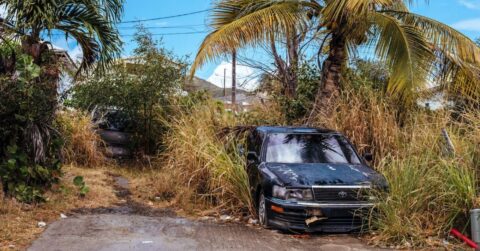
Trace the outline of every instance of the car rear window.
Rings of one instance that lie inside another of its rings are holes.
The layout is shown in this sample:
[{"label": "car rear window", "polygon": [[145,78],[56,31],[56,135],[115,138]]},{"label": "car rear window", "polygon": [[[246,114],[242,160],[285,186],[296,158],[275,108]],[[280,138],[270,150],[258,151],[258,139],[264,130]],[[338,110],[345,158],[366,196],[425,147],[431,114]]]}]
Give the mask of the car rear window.
[{"label": "car rear window", "polygon": [[321,163],[344,164],[359,164],[361,163],[353,148],[343,136],[332,134],[297,134],[275,133],[269,135],[267,142],[266,157],[266,161],[270,163]]}]

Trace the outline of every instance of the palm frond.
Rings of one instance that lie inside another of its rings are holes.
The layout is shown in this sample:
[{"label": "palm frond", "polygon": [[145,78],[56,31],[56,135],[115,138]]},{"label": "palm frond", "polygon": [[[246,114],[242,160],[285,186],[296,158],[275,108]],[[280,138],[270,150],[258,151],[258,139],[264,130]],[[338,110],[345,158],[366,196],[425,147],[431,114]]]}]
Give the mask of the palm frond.
[{"label": "palm frond", "polygon": [[[98,11],[100,15],[105,16],[109,21],[114,22],[119,22],[121,19],[123,12],[123,8],[124,0],[69,0],[73,3],[82,3],[89,8],[93,10]],[[68,1],[65,2],[68,3]]]},{"label": "palm frond", "polygon": [[307,18],[306,14],[302,9],[301,1],[289,0],[282,1],[266,0],[260,1],[248,0],[238,1],[231,0],[227,1],[223,1],[214,8],[212,26],[215,30],[206,37],[201,45],[191,69],[190,75],[193,76],[197,68],[206,62],[212,60],[228,53],[235,49],[250,45],[254,46],[264,42],[269,42],[271,32],[277,36],[284,34],[289,30],[305,24]]},{"label": "palm frond", "polygon": [[118,31],[110,22],[97,12],[82,5],[67,4],[57,10],[56,15],[58,19],[54,28],[56,29],[63,30],[67,35],[71,35],[81,46],[83,54],[83,59],[79,70],[86,70],[93,65],[94,62],[98,61],[98,69],[100,70],[104,69],[109,64],[120,54],[121,48],[121,42]]},{"label": "palm frond", "polygon": [[434,56],[431,48],[420,31],[416,27],[403,24],[393,17],[380,13],[373,13],[372,21],[378,29],[379,35],[376,51],[379,58],[386,61],[391,70],[391,75],[387,90],[401,99],[406,102],[412,102],[414,98],[413,96],[416,91],[425,87],[427,83],[428,72],[431,69]]},{"label": "palm frond", "polygon": [[448,94],[456,96],[460,95],[465,99],[475,100],[477,103],[480,98],[480,70],[478,66],[470,63],[467,63],[461,60],[455,55],[437,49],[436,52],[437,57],[436,66],[436,70],[434,74],[436,82],[440,88]]},{"label": "palm frond", "polygon": [[428,40],[428,42],[434,45],[441,50],[457,56],[462,60],[471,63],[476,63],[480,64],[480,48],[469,38],[460,32],[449,26],[433,19],[409,12],[387,11],[387,13],[399,19],[404,23],[408,25],[414,26],[422,30]]}]

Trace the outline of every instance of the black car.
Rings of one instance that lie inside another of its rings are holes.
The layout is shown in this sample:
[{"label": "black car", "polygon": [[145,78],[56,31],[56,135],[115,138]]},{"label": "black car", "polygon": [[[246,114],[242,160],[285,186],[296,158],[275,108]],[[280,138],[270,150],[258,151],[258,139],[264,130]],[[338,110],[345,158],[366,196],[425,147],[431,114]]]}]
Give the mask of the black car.
[{"label": "black car", "polygon": [[259,223],[265,227],[272,227],[288,231],[319,232],[348,232],[358,230],[362,225],[362,215],[372,208],[375,199],[371,189],[388,189],[385,178],[368,166],[365,159],[371,159],[371,154],[364,158],[360,157],[354,147],[342,134],[330,130],[311,128],[285,127],[257,127],[249,134],[247,145],[247,171],[249,176],[252,194],[255,199],[258,211]]}]

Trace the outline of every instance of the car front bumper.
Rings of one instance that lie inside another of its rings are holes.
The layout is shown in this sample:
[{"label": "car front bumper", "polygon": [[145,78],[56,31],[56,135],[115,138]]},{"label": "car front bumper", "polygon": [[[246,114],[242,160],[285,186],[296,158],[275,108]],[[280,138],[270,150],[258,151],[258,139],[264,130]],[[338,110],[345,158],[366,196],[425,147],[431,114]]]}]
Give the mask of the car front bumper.
[{"label": "car front bumper", "polygon": [[347,203],[339,203],[333,202],[329,203],[307,202],[293,202],[272,198],[266,199],[266,207],[270,226],[286,231],[301,232],[313,232],[342,233],[352,232],[361,230],[364,225],[364,217],[372,208],[374,204],[357,202]]}]

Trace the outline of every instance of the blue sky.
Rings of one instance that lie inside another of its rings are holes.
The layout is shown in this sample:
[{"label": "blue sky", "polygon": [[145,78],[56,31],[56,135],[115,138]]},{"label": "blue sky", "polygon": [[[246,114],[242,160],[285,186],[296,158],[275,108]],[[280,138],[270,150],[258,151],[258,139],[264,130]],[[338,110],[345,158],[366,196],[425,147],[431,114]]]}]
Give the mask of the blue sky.
[{"label": "blue sky", "polygon": [[[411,6],[411,11],[423,15],[433,18],[458,29],[467,35],[472,38],[480,37],[480,0],[430,0],[428,5],[423,0],[419,0],[417,3]],[[181,34],[173,35],[172,33],[199,32],[207,30],[206,24],[208,20],[208,12],[176,18],[144,22],[145,27],[155,27],[150,31],[154,34],[162,34],[169,33],[171,35],[164,35],[163,39],[165,47],[173,51],[180,56],[189,55],[192,60],[206,33],[198,34]],[[126,0],[124,21],[154,18],[205,10],[211,8],[212,0]],[[125,50],[123,54],[125,57],[129,55],[134,46],[131,35],[136,31],[132,28],[135,24],[121,24],[119,27],[125,43]],[[218,63],[205,65],[201,70],[197,72],[197,76],[207,79],[216,73],[214,72],[222,60],[219,60]],[[70,43],[67,45],[64,41],[58,40],[54,43],[64,47],[68,47],[72,54],[77,55],[79,51],[74,44]],[[217,71],[217,76],[219,70],[223,71],[222,65]],[[163,36],[155,35],[156,39]]]}]

